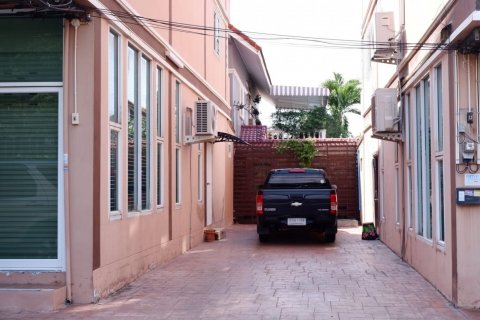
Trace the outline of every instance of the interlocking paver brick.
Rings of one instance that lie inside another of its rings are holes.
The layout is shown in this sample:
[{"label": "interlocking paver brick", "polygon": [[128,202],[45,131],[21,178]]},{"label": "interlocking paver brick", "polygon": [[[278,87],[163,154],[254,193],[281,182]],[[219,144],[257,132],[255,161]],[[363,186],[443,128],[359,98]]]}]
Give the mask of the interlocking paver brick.
[{"label": "interlocking paver brick", "polygon": [[320,243],[316,237],[287,237],[275,239],[272,243],[260,244],[257,238],[255,225],[235,225],[226,229],[227,238],[217,241],[203,243],[187,253],[149,272],[119,291],[96,304],[70,306],[55,312],[36,314],[27,313],[1,314],[0,319],[55,320],[62,319],[163,319],[168,320],[191,319],[239,319],[243,320],[258,319],[278,320],[283,319],[330,319],[334,320],[353,319],[480,319],[480,312],[455,308],[423,278],[379,241],[361,241],[361,228],[340,229],[335,244]]}]

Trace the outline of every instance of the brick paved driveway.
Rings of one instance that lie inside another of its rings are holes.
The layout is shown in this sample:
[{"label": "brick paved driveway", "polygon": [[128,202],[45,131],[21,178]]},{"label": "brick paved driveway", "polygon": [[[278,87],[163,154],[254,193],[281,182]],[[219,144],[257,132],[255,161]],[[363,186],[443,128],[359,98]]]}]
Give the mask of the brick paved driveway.
[{"label": "brick paved driveway", "polygon": [[340,229],[335,244],[319,243],[313,238],[279,239],[271,243],[258,244],[255,225],[234,225],[226,230],[227,236],[224,240],[201,244],[188,253],[150,272],[119,292],[97,304],[74,306],[49,314],[29,314],[3,315],[2,319],[186,319],[468,319],[479,315],[454,308],[427,282],[379,241],[361,241],[359,228]]}]

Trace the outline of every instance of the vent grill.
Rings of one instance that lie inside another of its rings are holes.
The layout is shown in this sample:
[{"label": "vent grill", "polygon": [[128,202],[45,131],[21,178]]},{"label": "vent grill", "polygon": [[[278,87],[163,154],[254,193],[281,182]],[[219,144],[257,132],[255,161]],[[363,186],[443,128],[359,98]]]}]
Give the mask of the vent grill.
[{"label": "vent grill", "polygon": [[215,126],[215,106],[209,101],[196,101],[196,135],[216,135]]}]

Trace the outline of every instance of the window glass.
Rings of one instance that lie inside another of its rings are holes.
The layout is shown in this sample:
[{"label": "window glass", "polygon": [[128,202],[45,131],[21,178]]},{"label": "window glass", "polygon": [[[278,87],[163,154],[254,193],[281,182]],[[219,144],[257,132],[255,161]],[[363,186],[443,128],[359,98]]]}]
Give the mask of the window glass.
[{"label": "window glass", "polygon": [[163,121],[163,72],[161,68],[157,68],[157,96],[156,94],[157,100],[157,136],[162,138],[163,134],[163,127],[162,129]]},{"label": "window glass", "polygon": [[138,106],[137,95],[138,85],[137,76],[138,70],[137,68],[138,52],[134,49],[130,47],[128,49],[128,71],[127,69],[128,86],[127,90],[128,94],[128,148],[127,157],[128,171],[127,175],[128,195],[128,210],[133,211],[137,209],[138,189],[138,181],[137,177],[138,173],[138,159],[137,155],[138,145],[138,133],[137,118],[138,120],[137,112]]},{"label": "window glass", "polygon": [[181,190],[181,185],[180,166],[181,163],[180,158],[180,149],[176,147],[175,152],[175,200],[176,204],[180,204],[181,200],[180,192]]},{"label": "window glass", "polygon": [[406,95],[404,99],[405,117],[405,130],[406,150],[406,157],[407,161],[411,160],[411,143],[410,139],[411,135],[410,110],[410,95]]},{"label": "window glass", "polygon": [[423,133],[422,126],[422,122],[421,95],[422,93],[420,85],[415,88],[416,95],[415,100],[416,103],[415,108],[416,113],[415,116],[415,142],[416,146],[415,151],[416,151],[415,155],[416,181],[416,201],[417,205],[416,210],[416,226],[417,234],[423,235],[423,171],[424,173],[422,156],[423,154],[423,141],[422,137]]},{"label": "window glass", "polygon": [[118,131],[112,129],[110,132],[110,211],[118,211],[119,207],[118,206],[119,201],[118,200],[118,190],[119,192],[118,177],[119,166],[118,157]]},{"label": "window glass", "polygon": [[443,151],[443,109],[442,90],[443,92],[442,85],[442,68],[443,67],[439,66],[435,68],[436,84],[436,131],[437,151]]},{"label": "window glass", "polygon": [[161,143],[157,143],[157,205],[159,206],[163,205],[163,144]]},{"label": "window glass", "polygon": [[433,238],[432,237],[432,214],[433,210],[432,205],[432,195],[433,191],[432,184],[432,174],[431,147],[432,149],[431,139],[432,133],[430,120],[430,81],[428,77],[423,80],[424,94],[423,117],[424,120],[423,123],[425,129],[423,138],[425,142],[424,158],[425,168],[425,177],[424,175],[426,189],[424,195],[424,200],[425,206],[424,210],[425,218],[425,222],[426,226],[424,236],[429,239]]},{"label": "window glass", "polygon": [[430,82],[428,77],[426,77],[416,89],[416,147],[415,164],[416,168],[417,208],[417,234],[418,234],[428,239],[432,239],[432,175],[431,170],[432,166],[431,153],[431,146],[430,103]]},{"label": "window glass", "polygon": [[174,105],[175,111],[175,141],[178,145],[180,142],[180,83],[176,81],[175,86],[175,107]]},{"label": "window glass", "polygon": [[150,76],[150,60],[145,57],[140,55],[136,49],[129,47],[128,52],[128,156],[128,207],[129,211],[137,211],[146,210],[151,208],[150,166],[151,145],[150,106],[151,85]]},{"label": "window glass", "polygon": [[411,228],[413,227],[413,195],[412,180],[413,182],[412,171],[412,167],[409,165],[407,168],[407,189],[407,203],[408,223],[408,227]]},{"label": "window glass", "polygon": [[141,182],[142,188],[141,192],[142,200],[142,204],[141,209],[143,210],[150,209],[150,134],[149,136],[150,128],[150,61],[143,56],[141,59],[141,95],[140,99],[141,115]]},{"label": "window glass", "polygon": [[136,178],[137,176],[137,158],[136,154],[137,142],[136,136],[137,136],[135,124],[136,122],[135,110],[134,105],[129,102],[128,111],[128,151],[127,155],[128,171],[128,210],[132,211],[136,209],[137,199],[137,193],[138,183]]},{"label": "window glass", "polygon": [[438,191],[438,222],[439,228],[438,226],[439,231],[438,238],[439,241],[444,242],[445,240],[445,225],[444,202],[444,185],[443,160],[439,160],[437,162]]},{"label": "window glass", "polygon": [[109,102],[109,119],[113,122],[120,123],[119,104],[119,40],[119,36],[111,30],[109,36],[109,59],[108,63],[109,69],[108,73],[109,79],[108,78]]}]

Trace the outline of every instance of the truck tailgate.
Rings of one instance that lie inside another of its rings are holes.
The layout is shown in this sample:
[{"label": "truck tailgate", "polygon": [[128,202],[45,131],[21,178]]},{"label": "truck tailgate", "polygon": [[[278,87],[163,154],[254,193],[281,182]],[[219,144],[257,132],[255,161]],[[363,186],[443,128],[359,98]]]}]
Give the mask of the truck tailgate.
[{"label": "truck tailgate", "polygon": [[323,213],[328,214],[330,211],[330,190],[314,189],[310,189],[306,194],[304,189],[300,192],[293,189],[282,189],[277,192],[273,189],[263,191],[264,203],[264,214],[278,216],[287,215],[291,217],[302,217],[317,216]]}]

